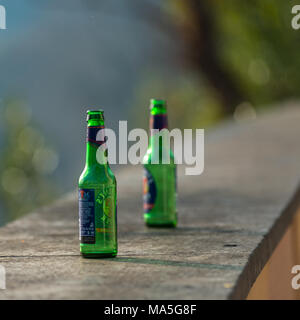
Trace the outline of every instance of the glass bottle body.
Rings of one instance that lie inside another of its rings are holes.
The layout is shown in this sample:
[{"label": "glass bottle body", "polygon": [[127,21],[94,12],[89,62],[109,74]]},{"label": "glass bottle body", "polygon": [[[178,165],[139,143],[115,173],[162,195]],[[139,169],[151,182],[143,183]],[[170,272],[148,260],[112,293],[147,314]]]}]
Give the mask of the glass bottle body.
[{"label": "glass bottle body", "polygon": [[[176,166],[173,154],[171,150],[166,148],[163,143],[163,137],[154,138],[156,133],[152,133],[151,136],[148,150],[143,160],[144,170],[143,184],[144,192],[144,219],[146,224],[151,227],[176,227],[177,223],[177,213],[176,209],[177,191],[177,181]],[[156,129],[161,130],[167,128],[167,123],[165,102],[160,100],[152,100],[150,125],[150,129]],[[162,161],[165,156],[170,159],[169,163],[165,164]]]},{"label": "glass bottle body", "polygon": [[78,187],[79,207],[80,243],[80,251],[83,256],[88,258],[99,257],[114,257],[117,253],[117,190],[115,177],[106,160],[107,150],[102,147],[103,143],[97,141],[96,136],[98,131],[104,128],[104,122],[97,119],[90,119],[88,125],[86,163],[85,167],[79,179]]}]

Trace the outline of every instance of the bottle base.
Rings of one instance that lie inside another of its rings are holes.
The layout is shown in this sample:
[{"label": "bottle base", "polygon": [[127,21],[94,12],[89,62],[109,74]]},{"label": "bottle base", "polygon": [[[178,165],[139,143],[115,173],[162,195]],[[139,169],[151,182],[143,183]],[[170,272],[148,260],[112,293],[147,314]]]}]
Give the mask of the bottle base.
[{"label": "bottle base", "polygon": [[177,224],[178,223],[173,222],[169,223],[155,223],[147,222],[146,220],[146,226],[152,228],[176,228]]},{"label": "bottle base", "polygon": [[176,228],[177,226],[178,221],[177,218],[177,214],[171,214],[168,216],[164,215],[166,214],[161,214],[161,217],[158,216],[160,215],[152,216],[154,215],[148,213],[144,213],[144,221],[147,227],[154,228]]},{"label": "bottle base", "polygon": [[84,253],[82,252],[80,253],[83,258],[97,259],[108,258],[113,258],[117,256],[117,253],[91,253],[93,252],[89,253]]}]

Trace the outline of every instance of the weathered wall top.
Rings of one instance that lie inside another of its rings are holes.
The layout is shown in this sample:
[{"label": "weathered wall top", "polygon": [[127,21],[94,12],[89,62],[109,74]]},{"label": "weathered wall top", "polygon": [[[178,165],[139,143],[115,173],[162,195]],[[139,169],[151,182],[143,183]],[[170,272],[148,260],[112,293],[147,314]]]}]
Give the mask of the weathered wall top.
[{"label": "weathered wall top", "polygon": [[282,236],[299,204],[300,195],[296,194],[300,170],[299,125],[300,121],[300,109],[290,105],[271,114],[264,114],[253,123],[240,125],[229,123],[205,135],[205,172],[200,176],[185,176],[183,168],[179,168],[179,197],[178,201],[179,225],[176,230],[160,229],[149,229],[144,226],[142,218],[142,167],[128,167],[116,174],[118,182],[119,255],[116,259],[86,260],[80,257],[78,239],[78,214],[76,194],[71,194],[49,207],[37,211],[0,229],[0,262],[7,270],[7,290],[0,290],[0,298],[5,299],[158,299],[211,299],[244,298]]}]

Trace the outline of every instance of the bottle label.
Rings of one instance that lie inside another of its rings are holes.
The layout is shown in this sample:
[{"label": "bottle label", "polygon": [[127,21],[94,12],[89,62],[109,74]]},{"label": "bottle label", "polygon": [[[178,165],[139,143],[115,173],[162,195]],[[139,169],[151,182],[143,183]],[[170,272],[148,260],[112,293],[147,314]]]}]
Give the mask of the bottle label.
[{"label": "bottle label", "polygon": [[145,168],[144,167],[143,187],[144,212],[149,213],[153,208],[154,207],[157,194],[156,184],[154,179],[150,171]]},{"label": "bottle label", "polygon": [[92,189],[79,189],[79,226],[80,242],[84,244],[95,244],[95,200],[95,191]]},{"label": "bottle label", "polygon": [[[88,126],[87,129],[87,142],[90,142],[98,146],[100,146],[104,144],[105,143],[107,139],[105,136],[105,127],[103,126]],[[98,133],[101,129],[101,134],[97,135],[99,134]],[[98,137],[96,136],[98,135]]]},{"label": "bottle label", "polygon": [[151,115],[150,120],[150,128],[152,129],[156,129],[161,130],[167,128],[168,128],[167,115],[165,114],[161,114],[159,115]]}]

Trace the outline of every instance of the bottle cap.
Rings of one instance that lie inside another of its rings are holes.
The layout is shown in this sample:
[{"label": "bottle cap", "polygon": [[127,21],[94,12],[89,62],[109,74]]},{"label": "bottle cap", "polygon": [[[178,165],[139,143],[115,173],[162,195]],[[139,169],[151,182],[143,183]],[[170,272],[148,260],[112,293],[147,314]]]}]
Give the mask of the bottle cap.
[{"label": "bottle cap", "polygon": [[87,121],[91,120],[92,119],[97,119],[104,120],[104,111],[100,109],[98,110],[88,110],[87,113]]},{"label": "bottle cap", "polygon": [[151,109],[155,107],[156,107],[164,109],[166,108],[166,101],[162,99],[150,99],[150,109]]}]

